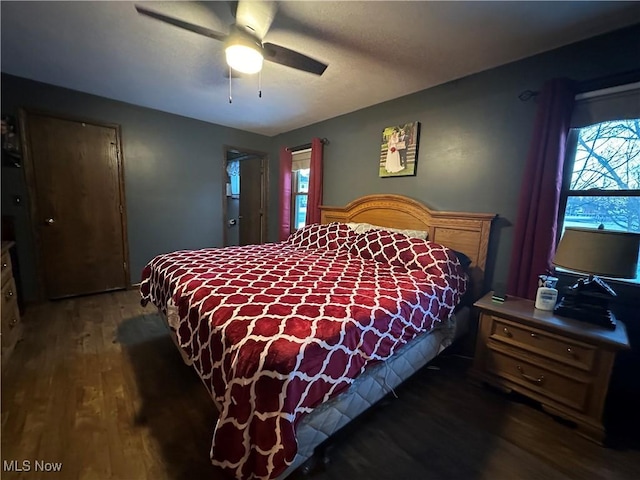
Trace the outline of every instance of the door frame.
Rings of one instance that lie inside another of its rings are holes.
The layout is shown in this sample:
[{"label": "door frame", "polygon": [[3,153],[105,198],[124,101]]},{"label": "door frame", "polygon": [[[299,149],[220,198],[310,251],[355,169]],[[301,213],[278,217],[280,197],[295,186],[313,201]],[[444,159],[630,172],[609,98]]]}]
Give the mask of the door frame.
[{"label": "door frame", "polygon": [[126,289],[131,289],[130,266],[127,225],[128,225],[124,178],[124,155],[122,144],[121,126],[118,124],[108,123],[61,113],[28,108],[20,108],[18,112],[23,159],[24,177],[27,189],[31,229],[33,242],[36,273],[37,301],[48,299],[44,279],[44,269],[42,255],[42,241],[39,234],[40,220],[37,203],[37,193],[35,177],[35,166],[31,151],[27,117],[31,114],[51,117],[62,120],[89,124],[105,128],[113,128],[116,134],[117,150],[118,184],[120,203],[122,210],[120,217],[121,221],[124,262],[125,285]]},{"label": "door frame", "polygon": [[261,159],[261,167],[262,171],[261,182],[261,202],[263,207],[261,239],[262,243],[266,243],[268,238],[268,214],[269,210],[268,206],[269,192],[269,156],[267,152],[223,144],[222,181],[222,187],[221,191],[222,199],[222,208],[223,246],[227,246],[228,236],[227,214],[228,208],[227,203],[228,199],[226,195],[227,171],[227,157],[229,152],[234,150],[248,155],[252,157],[257,157]]}]

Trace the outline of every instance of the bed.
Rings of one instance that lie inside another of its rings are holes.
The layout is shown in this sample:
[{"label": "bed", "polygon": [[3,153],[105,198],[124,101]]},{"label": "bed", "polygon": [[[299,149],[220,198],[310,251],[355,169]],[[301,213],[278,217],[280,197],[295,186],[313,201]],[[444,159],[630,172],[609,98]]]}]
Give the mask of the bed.
[{"label": "bed", "polygon": [[[363,197],[342,208],[322,207],[322,225],[308,226],[292,235],[288,241],[274,244],[174,252],[154,258],[144,270],[141,291],[143,304],[152,302],[165,317],[185,362],[194,366],[220,412],[211,448],[212,462],[236,478],[284,478],[312,456],[315,448],[421,367],[465,332],[469,312],[461,305],[478,297],[482,288],[492,215],[433,211],[416,201],[399,195],[374,195]],[[426,232],[428,240],[410,238],[389,228]],[[365,223],[381,227],[358,233],[349,224]],[[468,269],[463,270],[460,259],[469,259]]]}]

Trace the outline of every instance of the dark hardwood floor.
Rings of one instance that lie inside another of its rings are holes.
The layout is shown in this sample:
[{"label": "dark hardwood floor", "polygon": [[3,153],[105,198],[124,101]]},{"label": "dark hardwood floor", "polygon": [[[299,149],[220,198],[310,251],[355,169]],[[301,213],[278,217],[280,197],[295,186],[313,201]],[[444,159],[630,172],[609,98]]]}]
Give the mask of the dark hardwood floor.
[{"label": "dark hardwood floor", "polygon": [[[224,478],[208,461],[211,437],[216,418],[215,407],[194,371],[184,365],[154,307],[141,308],[137,291],[125,291],[58,301],[26,309],[25,334],[7,365],[3,365],[2,386],[2,479],[202,479]],[[613,432],[609,449],[591,443],[523,398],[472,385],[465,377],[470,361],[448,354],[437,359],[396,390],[399,398],[389,397],[337,435],[329,449],[331,463],[317,468],[308,478],[298,471],[289,478],[340,479],[640,479],[640,443],[637,432],[617,403],[607,407]],[[35,462],[62,462],[61,472],[35,472]],[[14,466],[24,467],[23,461],[29,461],[30,472],[17,472]]]}]

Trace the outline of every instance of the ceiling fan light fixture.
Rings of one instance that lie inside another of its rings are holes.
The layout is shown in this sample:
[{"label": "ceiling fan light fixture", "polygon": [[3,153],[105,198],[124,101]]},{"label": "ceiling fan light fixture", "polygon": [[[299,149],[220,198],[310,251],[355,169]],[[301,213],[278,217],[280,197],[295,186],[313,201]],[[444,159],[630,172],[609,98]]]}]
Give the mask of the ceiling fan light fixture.
[{"label": "ceiling fan light fixture", "polygon": [[227,64],[233,69],[246,74],[254,74],[261,71],[263,63],[263,54],[255,48],[244,45],[228,45],[225,50]]},{"label": "ceiling fan light fixture", "polygon": [[227,64],[233,69],[246,74],[254,74],[261,71],[263,63],[263,56],[261,43],[247,33],[237,29],[230,34],[225,43],[225,52]]}]

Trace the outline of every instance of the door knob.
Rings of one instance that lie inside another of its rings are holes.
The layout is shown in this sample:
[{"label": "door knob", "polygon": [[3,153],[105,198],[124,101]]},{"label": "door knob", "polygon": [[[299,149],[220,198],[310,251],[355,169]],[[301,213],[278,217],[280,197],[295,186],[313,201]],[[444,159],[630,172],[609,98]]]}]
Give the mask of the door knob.
[{"label": "door knob", "polygon": [[51,218],[46,218],[44,222],[46,226],[47,225],[51,225],[56,222],[55,221],[54,219],[50,217]]}]

